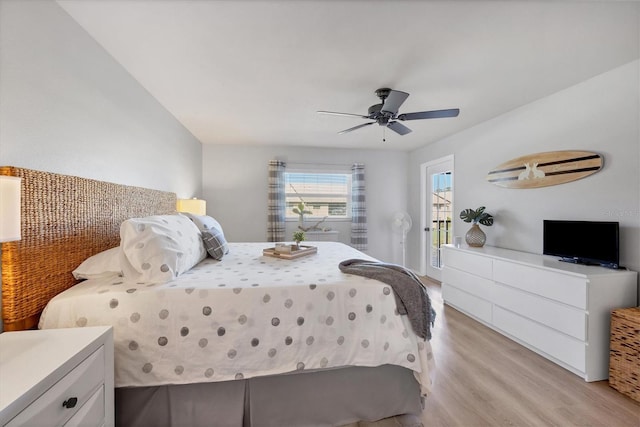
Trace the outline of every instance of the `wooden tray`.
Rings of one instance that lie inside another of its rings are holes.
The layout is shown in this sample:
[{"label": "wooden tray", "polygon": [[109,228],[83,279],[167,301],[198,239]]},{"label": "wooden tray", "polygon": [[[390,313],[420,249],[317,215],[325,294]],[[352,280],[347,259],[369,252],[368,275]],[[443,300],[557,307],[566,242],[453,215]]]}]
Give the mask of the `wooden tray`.
[{"label": "wooden tray", "polygon": [[263,255],[277,258],[286,259],[294,259],[313,254],[317,252],[317,247],[311,246],[305,246],[301,245],[299,250],[292,251],[291,253],[284,253],[276,252],[275,247],[268,248],[263,250]]}]

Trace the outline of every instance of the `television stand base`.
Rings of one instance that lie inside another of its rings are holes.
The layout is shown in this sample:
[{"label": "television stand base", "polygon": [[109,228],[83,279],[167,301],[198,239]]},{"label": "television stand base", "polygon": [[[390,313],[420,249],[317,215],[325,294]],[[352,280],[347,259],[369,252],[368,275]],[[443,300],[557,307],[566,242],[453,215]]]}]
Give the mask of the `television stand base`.
[{"label": "television stand base", "polygon": [[590,266],[597,266],[614,269],[619,269],[619,266],[617,264],[605,263],[600,263],[582,259],[578,258],[571,258],[563,257],[565,258],[560,258],[559,261],[564,262],[583,265]]}]

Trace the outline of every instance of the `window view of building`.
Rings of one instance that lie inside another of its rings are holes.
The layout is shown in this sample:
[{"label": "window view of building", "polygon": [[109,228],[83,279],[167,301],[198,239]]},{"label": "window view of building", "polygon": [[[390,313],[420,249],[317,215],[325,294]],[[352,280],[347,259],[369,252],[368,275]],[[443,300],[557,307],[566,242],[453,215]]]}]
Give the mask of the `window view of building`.
[{"label": "window view of building", "polygon": [[442,264],[441,253],[441,246],[452,242],[451,230],[452,212],[452,172],[438,173],[432,177],[433,186],[432,193],[432,228],[433,232],[431,233],[432,241],[432,258],[431,262],[433,266],[440,268]]},{"label": "window view of building", "polygon": [[285,172],[286,218],[298,218],[297,214],[292,211],[302,201],[305,205],[305,210],[312,212],[304,216],[308,218],[320,218],[347,219],[351,217],[351,173],[318,173],[296,172]]}]

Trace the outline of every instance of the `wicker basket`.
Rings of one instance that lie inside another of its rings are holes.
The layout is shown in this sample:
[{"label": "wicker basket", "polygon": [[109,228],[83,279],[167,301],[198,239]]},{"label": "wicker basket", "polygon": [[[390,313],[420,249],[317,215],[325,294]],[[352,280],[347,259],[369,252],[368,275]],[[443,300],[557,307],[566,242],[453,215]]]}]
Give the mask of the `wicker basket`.
[{"label": "wicker basket", "polygon": [[609,385],[620,392],[639,402],[640,402],[640,307],[617,309],[612,311],[611,324],[610,358],[609,377]]}]

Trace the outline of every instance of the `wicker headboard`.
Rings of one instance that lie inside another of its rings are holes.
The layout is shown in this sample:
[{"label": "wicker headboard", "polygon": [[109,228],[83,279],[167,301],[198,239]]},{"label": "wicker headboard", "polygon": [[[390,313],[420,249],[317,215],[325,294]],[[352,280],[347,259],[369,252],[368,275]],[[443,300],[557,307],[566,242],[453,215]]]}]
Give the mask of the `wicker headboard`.
[{"label": "wicker headboard", "polygon": [[120,241],[119,231],[122,221],[134,217],[175,213],[176,205],[175,193],[147,189],[46,172],[6,166],[0,168],[0,175],[22,177],[21,196],[21,241],[2,243],[2,319],[5,331],[28,329],[36,327],[43,308],[51,298],[77,283],[71,273],[79,264],[91,255],[118,245]]}]

